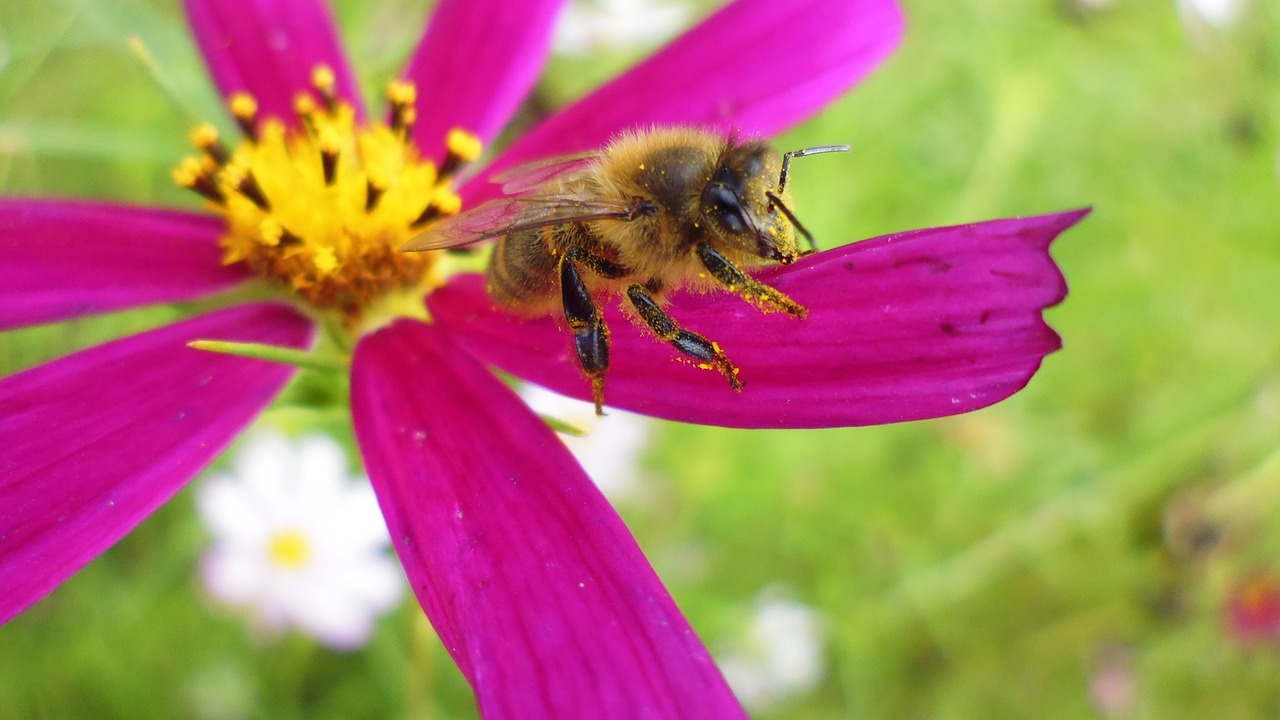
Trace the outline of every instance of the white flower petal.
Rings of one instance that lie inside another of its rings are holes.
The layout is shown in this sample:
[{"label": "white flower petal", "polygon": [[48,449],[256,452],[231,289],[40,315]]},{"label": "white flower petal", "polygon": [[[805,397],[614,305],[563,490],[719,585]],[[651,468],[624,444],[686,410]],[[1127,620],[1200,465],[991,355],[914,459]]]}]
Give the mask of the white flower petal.
[{"label": "white flower petal", "polygon": [[331,438],[323,435],[311,435],[299,440],[296,449],[296,464],[291,473],[297,478],[299,487],[307,497],[327,502],[340,495],[348,481],[349,473],[349,460],[341,446]]},{"label": "white flower petal", "polygon": [[265,525],[262,516],[263,508],[256,497],[246,492],[236,478],[225,475],[214,475],[196,489],[196,503],[199,517],[219,540],[233,538],[254,543],[262,542],[265,538]]},{"label": "white flower petal", "polygon": [[604,418],[596,417],[593,404],[576,399],[563,396],[536,385],[526,385],[520,389],[521,396],[534,412],[560,420],[584,431],[583,437],[560,435],[562,441],[583,467],[587,474],[610,500],[616,502],[634,495],[639,491],[638,464],[641,453],[648,442],[652,424],[646,417],[610,408]]},{"label": "white flower petal", "polygon": [[227,605],[242,606],[256,602],[263,596],[271,575],[270,565],[261,553],[246,552],[242,549],[220,546],[212,549],[204,556],[201,569],[205,587],[214,598]]},{"label": "white flower petal", "polygon": [[717,662],[735,694],[748,708],[767,708],[789,696],[811,690],[820,683],[826,672],[825,645],[826,631],[823,617],[811,607],[784,597],[778,588],[769,588],[758,595],[756,611],[745,636],[735,643],[730,651],[720,655]]},{"label": "white flower petal", "polygon": [[211,598],[250,614],[259,630],[274,631],[296,628],[335,648],[351,649],[365,642],[372,633],[378,616],[398,604],[405,585],[402,571],[390,551],[390,539],[374,494],[366,479],[349,477],[347,458],[340,445],[328,438],[316,435],[293,443],[276,434],[265,433],[248,438],[233,465],[237,473],[212,477],[196,490],[199,515],[208,524],[217,539],[202,561],[202,576]]}]

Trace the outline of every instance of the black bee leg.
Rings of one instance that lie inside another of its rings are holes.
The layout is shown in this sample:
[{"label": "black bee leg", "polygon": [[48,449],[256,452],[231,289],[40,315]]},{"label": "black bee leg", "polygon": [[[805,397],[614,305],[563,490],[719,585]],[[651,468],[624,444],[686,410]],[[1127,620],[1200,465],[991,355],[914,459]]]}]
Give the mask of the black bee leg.
[{"label": "black bee leg", "polygon": [[596,414],[603,415],[603,386],[604,374],[609,364],[609,332],[596,305],[582,279],[571,251],[560,261],[560,273],[563,305],[566,319],[573,333],[576,352],[581,365],[591,382]]},{"label": "black bee leg", "polygon": [[762,311],[780,310],[798,319],[804,319],[808,312],[806,308],[800,305],[783,293],[748,276],[707,243],[698,243],[696,249],[699,259],[707,270],[723,285]]},{"label": "black bee leg", "polygon": [[580,248],[575,246],[570,248],[565,255],[566,259],[576,264],[584,265],[598,275],[608,279],[615,279],[623,277],[630,272],[627,268],[619,264],[600,257]]},{"label": "black bee leg", "polygon": [[742,384],[737,376],[739,371],[730,361],[718,345],[699,334],[680,328],[672,318],[662,309],[646,287],[638,284],[633,284],[628,289],[627,294],[630,301],[644,321],[660,339],[668,342],[685,355],[693,359],[699,368],[720,371],[728,380],[733,390],[741,392]]}]

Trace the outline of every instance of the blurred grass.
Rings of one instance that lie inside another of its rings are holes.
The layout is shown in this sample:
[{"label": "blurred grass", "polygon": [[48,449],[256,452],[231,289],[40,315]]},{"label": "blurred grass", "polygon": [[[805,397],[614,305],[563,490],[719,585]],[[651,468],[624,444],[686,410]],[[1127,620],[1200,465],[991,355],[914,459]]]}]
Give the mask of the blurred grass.
[{"label": "blurred grass", "polygon": [[[1025,391],[999,406],[963,417],[901,426],[814,432],[745,432],[669,424],[647,459],[650,494],[622,510],[694,625],[712,647],[737,631],[759,589],[779,582],[826,614],[832,630],[831,673],[819,690],[759,717],[1087,718],[1101,716],[1088,697],[1091,674],[1119,653],[1138,690],[1131,718],[1267,718],[1280,709],[1280,646],[1242,646],[1226,631],[1222,607],[1228,592],[1254,572],[1280,571],[1279,336],[1275,330],[1280,301],[1280,7],[1255,1],[1234,30],[1184,26],[1171,0],[1126,0],[1094,10],[1053,1],[973,0],[945,4],[908,0],[909,38],[884,69],[817,119],[777,140],[782,148],[848,141],[856,153],[796,167],[794,192],[804,221],[828,245],[903,229],[1092,205],[1096,212],[1055,247],[1073,292],[1049,317],[1065,341]],[[383,624],[374,643],[354,655],[332,655],[295,636],[277,645],[257,645],[235,618],[208,607],[194,579],[202,538],[185,493],[51,596],[0,631],[0,717],[472,717],[474,710],[465,685],[411,603]],[[0,6],[0,190],[7,194],[57,194],[191,206],[167,175],[185,151],[190,115],[225,122],[173,3],[18,0]],[[368,5],[346,0],[336,7],[366,92],[382,86],[412,46],[424,7],[410,0]],[[169,314],[128,314],[0,335],[0,362],[13,369],[167,319]],[[632,58],[607,62],[556,60],[538,94],[542,104],[560,105]],[[124,46],[131,34],[141,36],[172,82],[176,97],[166,98]]]}]

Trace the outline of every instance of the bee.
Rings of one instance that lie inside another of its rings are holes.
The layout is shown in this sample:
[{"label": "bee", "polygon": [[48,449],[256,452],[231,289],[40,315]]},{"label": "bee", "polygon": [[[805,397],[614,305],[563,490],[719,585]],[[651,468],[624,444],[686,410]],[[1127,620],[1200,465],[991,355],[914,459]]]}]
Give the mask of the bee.
[{"label": "bee", "polygon": [[[674,127],[624,133],[600,149],[523,165],[496,177],[506,195],[433,224],[400,249],[406,251],[444,249],[497,238],[486,272],[486,290],[499,305],[530,316],[562,311],[572,333],[577,359],[591,384],[596,413],[602,414],[605,374],[609,364],[609,330],[603,320],[597,300],[625,296],[630,310],[662,341],[667,342],[700,368],[721,372],[735,392],[743,389],[738,370],[715,341],[681,327],[666,311],[666,294],[676,289],[727,290],[764,312],[781,312],[802,320],[808,310],[780,291],[749,276],[742,267],[767,263],[789,264],[817,249],[813,237],[792,212],[787,187],[789,163],[795,157],[850,150],[848,146],[820,146],[779,154],[763,141],[726,137],[705,129]],[[801,252],[797,236],[803,237],[809,248]]]}]

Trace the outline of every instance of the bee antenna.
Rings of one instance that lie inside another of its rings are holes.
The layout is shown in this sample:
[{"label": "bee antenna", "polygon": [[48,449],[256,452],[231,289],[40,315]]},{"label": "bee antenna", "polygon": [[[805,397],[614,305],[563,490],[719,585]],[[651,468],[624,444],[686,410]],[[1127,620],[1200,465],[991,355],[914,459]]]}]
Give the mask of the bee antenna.
[{"label": "bee antenna", "polygon": [[771,191],[766,191],[766,195],[771,205],[780,210],[783,214],[794,227],[806,240],[810,246],[812,251],[817,251],[817,245],[815,240],[811,233],[805,228],[795,215],[782,201],[779,196]]},{"label": "bee antenna", "polygon": [[[794,158],[834,152],[849,152],[852,148],[848,145],[829,145],[827,146],[818,146],[785,152],[783,156],[777,192],[781,193],[786,187],[790,161]],[[789,211],[784,211],[794,223],[794,218]]]}]

